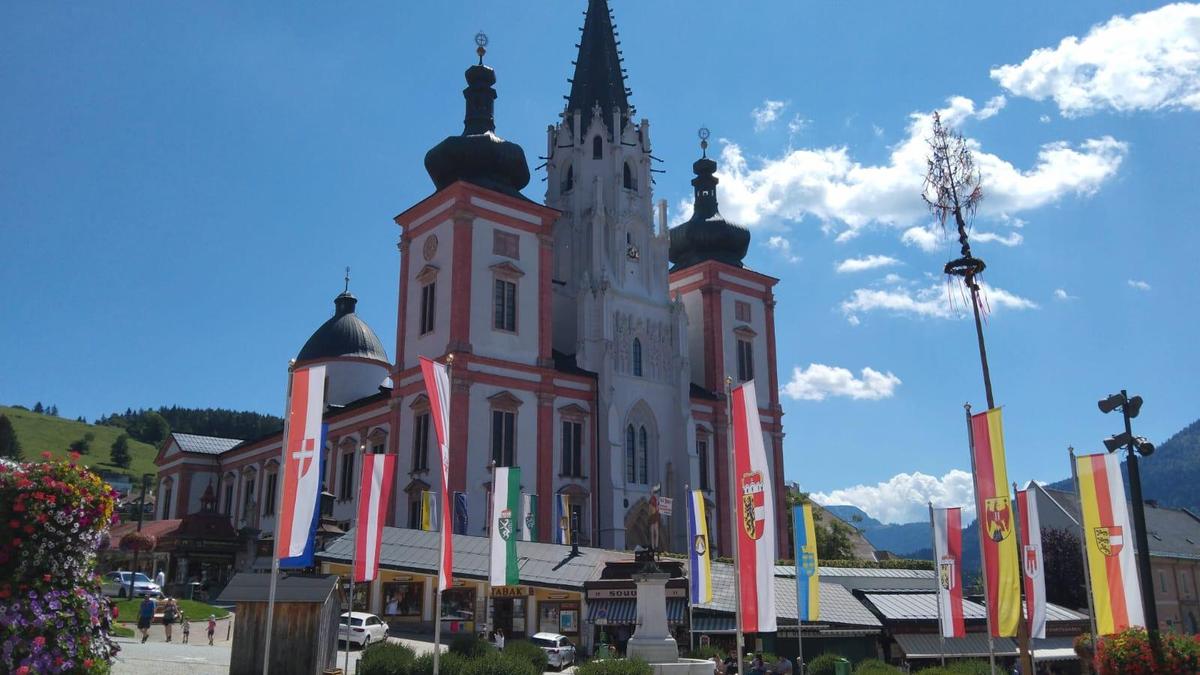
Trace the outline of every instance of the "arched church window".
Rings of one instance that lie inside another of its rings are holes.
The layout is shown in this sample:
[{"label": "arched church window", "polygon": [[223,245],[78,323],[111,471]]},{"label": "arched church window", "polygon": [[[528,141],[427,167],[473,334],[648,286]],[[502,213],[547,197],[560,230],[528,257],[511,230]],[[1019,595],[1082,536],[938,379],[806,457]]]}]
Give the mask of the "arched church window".
[{"label": "arched church window", "polygon": [[603,143],[601,137],[598,135],[593,138],[593,159],[602,159],[603,155]]},{"label": "arched church window", "polygon": [[643,376],[642,353],[642,346],[639,338],[634,338],[632,349],[633,359],[633,374],[636,376]]},{"label": "arched church window", "polygon": [[637,482],[643,484],[648,484],[648,436],[646,428],[643,426],[639,428],[637,460],[638,458],[638,478]]},{"label": "arched church window", "polygon": [[573,166],[568,166],[565,178],[563,182],[561,191],[565,193],[571,191],[574,186],[574,181]]},{"label": "arched church window", "polygon": [[626,162],[623,167],[623,187],[626,189],[637,189],[634,181],[632,169],[630,163]]},{"label": "arched church window", "polygon": [[630,483],[635,482],[636,478],[636,444],[635,430],[632,425],[628,425],[626,430],[625,451],[625,465],[626,481]]}]

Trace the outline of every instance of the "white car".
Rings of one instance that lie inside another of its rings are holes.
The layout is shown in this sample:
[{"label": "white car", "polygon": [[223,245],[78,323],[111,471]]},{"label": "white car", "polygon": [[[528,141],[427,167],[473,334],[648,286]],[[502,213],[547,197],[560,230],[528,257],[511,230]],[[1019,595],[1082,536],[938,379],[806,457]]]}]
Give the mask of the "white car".
[{"label": "white car", "polygon": [[375,615],[361,612],[342,613],[339,628],[338,639],[363,648],[372,642],[385,641],[388,636],[388,625]]},{"label": "white car", "polygon": [[566,636],[554,633],[540,632],[530,638],[531,643],[541,648],[546,652],[549,666],[554,667],[560,670],[575,663],[575,656],[576,650],[574,644]]},{"label": "white car", "polygon": [[[102,592],[107,596],[121,598],[130,597],[130,571],[116,571],[105,574],[102,579]],[[161,588],[144,574],[140,573],[133,573],[133,597],[159,597],[163,594]]]}]

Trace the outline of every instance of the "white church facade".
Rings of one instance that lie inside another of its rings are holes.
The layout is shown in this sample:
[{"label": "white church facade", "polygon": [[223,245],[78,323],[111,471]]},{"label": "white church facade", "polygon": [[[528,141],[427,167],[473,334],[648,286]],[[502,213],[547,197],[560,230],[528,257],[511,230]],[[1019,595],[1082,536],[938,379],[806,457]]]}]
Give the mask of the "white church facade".
[{"label": "white church facade", "polygon": [[[662,519],[663,546],[681,552],[686,546],[685,489],[704,490],[718,552],[729,554],[727,382],[755,381],[765,442],[776,494],[783,494],[783,433],[775,350],[774,278],[742,266],[751,234],[719,216],[715,162],[704,156],[693,165],[696,204],[691,220],[669,229],[664,202],[653,202],[650,122],[633,116],[607,2],[589,0],[567,106],[547,131],[546,192],[540,204],[521,194],[531,178],[523,149],[494,134],[495,72],[482,61],[467,70],[465,131],[440,142],[424,158],[436,191],[394,217],[399,229],[399,283],[394,361],[372,329],[355,314],[357,299],[347,292],[336,297],[334,316],[315,332],[297,355],[297,365],[327,364],[329,380],[324,484],[334,499],[333,520],[351,527],[362,453],[391,452],[399,457],[387,525],[418,527],[421,492],[436,488],[436,446],[417,358],[452,359],[451,384],[450,491],[464,495],[465,521],[453,524],[463,534],[483,536],[492,465],[520,466],[523,492],[539,495],[538,538],[554,541],[554,498],[565,494],[578,543],[622,550],[649,544],[651,491],[676,500],[675,516]],[[235,526],[265,542],[273,530],[281,438],[219,439],[174,434],[159,451],[159,517],[173,519],[200,509],[200,498],[210,486]],[[791,556],[782,497],[776,513],[779,557]]]}]

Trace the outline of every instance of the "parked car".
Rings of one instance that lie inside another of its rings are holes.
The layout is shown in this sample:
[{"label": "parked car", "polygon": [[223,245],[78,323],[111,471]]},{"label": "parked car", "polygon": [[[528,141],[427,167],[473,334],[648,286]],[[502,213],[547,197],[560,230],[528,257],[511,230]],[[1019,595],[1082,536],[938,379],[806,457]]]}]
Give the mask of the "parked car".
[{"label": "parked car", "polygon": [[[102,579],[102,592],[107,596],[121,598],[130,597],[130,571],[114,571],[104,575]],[[133,597],[162,597],[162,589],[143,573],[133,573]]]},{"label": "parked car", "polygon": [[375,615],[361,612],[342,613],[339,629],[338,639],[360,647],[365,647],[372,642],[384,641],[388,636],[388,625]]},{"label": "parked car", "polygon": [[576,651],[574,644],[564,635],[554,633],[542,632],[532,636],[530,640],[533,644],[541,648],[546,652],[549,666],[562,669],[575,663]]}]

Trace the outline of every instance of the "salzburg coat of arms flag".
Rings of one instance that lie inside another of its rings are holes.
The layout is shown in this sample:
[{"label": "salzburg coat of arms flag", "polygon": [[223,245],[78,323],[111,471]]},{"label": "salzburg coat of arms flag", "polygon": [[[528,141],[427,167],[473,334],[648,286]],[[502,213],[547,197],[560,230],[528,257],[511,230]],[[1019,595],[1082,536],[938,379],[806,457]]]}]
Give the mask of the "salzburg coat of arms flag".
[{"label": "salzburg coat of arms flag", "polygon": [[976,499],[987,591],[986,605],[993,637],[1011,637],[1016,635],[1021,616],[1020,595],[1021,571],[1017,554],[1017,542],[1007,474],[1001,409],[996,408],[971,416],[969,426]]},{"label": "salzburg coat of arms flag", "polygon": [[767,461],[753,379],[732,389],[732,411],[734,450],[734,505],[737,522],[735,526],[738,554],[742,630],[746,632],[773,632],[777,630],[775,604],[774,573],[776,537],[775,526],[775,508],[770,469]]}]

